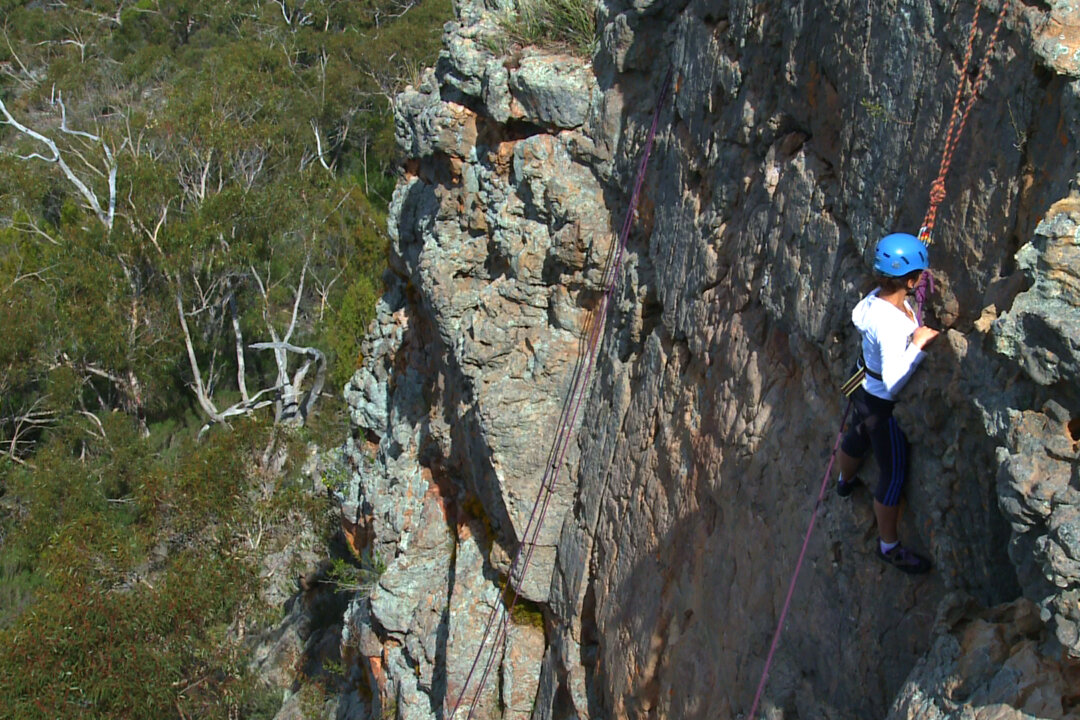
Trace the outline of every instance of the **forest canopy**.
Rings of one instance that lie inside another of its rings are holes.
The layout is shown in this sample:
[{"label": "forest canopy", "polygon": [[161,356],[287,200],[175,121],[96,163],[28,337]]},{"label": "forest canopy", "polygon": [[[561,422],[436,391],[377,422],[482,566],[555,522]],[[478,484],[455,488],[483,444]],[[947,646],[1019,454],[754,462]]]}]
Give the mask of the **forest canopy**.
[{"label": "forest canopy", "polygon": [[[49,717],[92,708],[101,717],[162,717],[181,711],[203,717],[195,701],[167,688],[202,668],[217,666],[221,689],[243,675],[218,648],[214,629],[250,601],[252,565],[234,552],[235,528],[228,522],[254,513],[289,514],[248,487],[266,480],[263,459],[313,443],[339,443],[344,434],[339,389],[354,371],[386,266],[386,213],[396,177],[391,97],[436,60],[443,23],[452,18],[450,0],[0,0],[0,659],[0,717]],[[143,643],[160,660],[161,676],[125,682],[123,657],[141,657]],[[212,594],[185,597],[188,613],[201,613],[206,627],[171,635],[182,607],[170,593],[203,586]],[[131,585],[135,569],[149,566],[161,582]],[[81,627],[84,646],[57,639],[69,627]],[[210,693],[203,709],[224,701]]]}]

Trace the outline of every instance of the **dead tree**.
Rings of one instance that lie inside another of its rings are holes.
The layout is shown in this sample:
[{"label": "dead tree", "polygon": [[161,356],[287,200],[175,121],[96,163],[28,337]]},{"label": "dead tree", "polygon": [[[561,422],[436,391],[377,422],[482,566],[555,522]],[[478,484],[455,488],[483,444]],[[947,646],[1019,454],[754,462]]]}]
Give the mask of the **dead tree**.
[{"label": "dead tree", "polygon": [[36,437],[45,429],[56,423],[57,413],[45,406],[47,396],[36,398],[31,405],[20,409],[0,418],[0,457],[6,457],[15,462],[24,465],[31,465],[24,458],[30,454],[36,443]]},{"label": "dead tree", "polygon": [[[60,132],[85,144],[100,145],[104,158],[101,169],[89,161],[78,149],[62,151],[55,140],[22,124],[13,117],[4,103],[0,99],[0,112],[3,116],[2,124],[10,125],[24,135],[44,145],[48,150],[48,154],[34,153],[15,156],[23,160],[37,159],[56,164],[64,175],[74,186],[88,207],[110,232],[113,228],[116,206],[116,192],[117,164],[112,150],[102,137],[87,132],[70,129],[67,125],[66,108],[60,93],[53,102],[60,107],[61,115]],[[75,171],[67,161],[70,155],[77,157],[88,172],[108,178],[108,199],[104,205],[95,192]]]},{"label": "dead tree", "polygon": [[[200,432],[201,436],[212,424],[227,422],[229,418],[250,415],[263,408],[274,406],[275,423],[302,426],[311,413],[325,385],[327,362],[324,353],[317,348],[300,346],[292,342],[300,313],[308,265],[305,261],[295,292],[289,324],[282,336],[271,319],[269,298],[266,283],[255,268],[251,268],[251,275],[263,301],[263,321],[270,340],[246,345],[237,308],[236,283],[229,283],[221,301],[230,318],[237,373],[237,386],[241,400],[221,409],[214,401],[213,357],[209,374],[205,375],[198,359],[187,320],[202,309],[186,310],[179,290],[180,283],[177,277],[176,305],[193,379],[192,386],[199,404],[208,417],[208,422]],[[277,372],[273,383],[253,393],[249,392],[245,348],[272,351]],[[301,359],[298,367],[290,373],[290,360],[296,356]],[[314,376],[307,382],[314,369]]]}]

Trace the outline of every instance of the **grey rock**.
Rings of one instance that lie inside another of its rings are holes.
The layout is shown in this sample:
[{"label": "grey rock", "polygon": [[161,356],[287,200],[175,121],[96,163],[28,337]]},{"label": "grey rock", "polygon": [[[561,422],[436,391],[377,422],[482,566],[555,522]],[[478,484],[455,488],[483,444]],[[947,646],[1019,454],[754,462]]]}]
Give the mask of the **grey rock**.
[{"label": "grey rock", "polygon": [[463,159],[470,153],[476,141],[477,132],[476,115],[465,107],[457,104],[440,102],[435,95],[408,91],[397,96],[394,103],[395,117],[395,138],[399,147],[403,148],[409,157],[422,158],[438,152]]},{"label": "grey rock", "polygon": [[[907,578],[876,561],[870,496],[813,504],[844,407],[837,394],[857,351],[849,310],[861,295],[876,238],[892,230],[918,231],[950,116],[972,6],[918,0],[868,15],[866,2],[641,2],[604,4],[599,48],[591,65],[531,48],[496,58],[488,35],[505,3],[461,2],[435,73],[397,100],[397,137],[410,162],[390,205],[390,289],[365,346],[365,365],[346,389],[354,430],[347,449],[355,478],[342,502],[389,569],[349,637],[385,676],[371,685],[421,718],[455,701],[507,581],[542,608],[545,632],[493,643],[493,683],[480,693],[478,713],[538,718],[731,717],[747,712],[808,518],[818,514],[795,604],[765,689],[766,717],[1065,717],[1080,637],[1078,317],[1076,188],[1080,182],[1080,135],[1080,89],[1071,48],[1076,2],[1015,5],[951,169],[931,252],[938,289],[926,309],[929,323],[943,330],[895,411],[912,447],[901,538],[932,556],[936,570],[925,578]],[[623,221],[661,80],[671,64],[676,75],[606,317],[589,395],[578,416],[539,533],[525,537],[535,500],[542,499],[560,412],[606,279],[615,230]],[[534,555],[528,573],[509,568],[520,550]],[[871,486],[877,474],[871,462],[861,472]]]},{"label": "grey rock", "polygon": [[1032,43],[1036,52],[1046,65],[1055,72],[1073,77],[1080,77],[1080,11],[1075,2],[1067,1],[1049,3],[1049,12],[1045,15],[1028,14],[1028,21],[1032,23]]},{"label": "grey rock", "polygon": [[1019,362],[1029,376],[1037,383],[1048,385],[1063,381],[1074,382],[1080,377],[1080,274],[1075,269],[1080,266],[1080,206],[1075,210],[1068,210],[1071,200],[1051,208],[1048,215],[1036,228],[1034,241],[1024,246],[1017,254],[1017,263],[1029,276],[1033,287],[1016,297],[1011,311],[999,318],[994,328],[999,351]]},{"label": "grey rock", "polygon": [[578,59],[567,56],[528,55],[521,59],[518,67],[509,74],[509,86],[514,99],[519,103],[522,110],[522,119],[546,126],[567,129],[579,128],[585,122],[594,96],[595,80],[590,67]]},{"label": "grey rock", "polygon": [[501,668],[501,677],[502,705],[505,709],[503,717],[516,720],[528,720],[532,717],[539,681],[540,660],[543,656],[545,645],[543,629],[527,625],[520,625],[511,623],[507,630],[505,655]]},{"label": "grey rock", "polygon": [[[459,697],[463,700],[457,711],[464,716],[471,713],[481,718],[496,713],[500,700],[497,684],[491,683],[481,686],[479,681],[484,669],[490,667],[497,677],[504,647],[498,628],[505,619],[505,612],[499,597],[499,590],[485,578],[482,549],[477,541],[482,539],[470,534],[459,543],[455,567],[455,583],[451,595],[451,611],[447,644],[447,667],[446,708],[447,714],[454,708]],[[473,671],[473,661],[478,662],[477,670]]]}]

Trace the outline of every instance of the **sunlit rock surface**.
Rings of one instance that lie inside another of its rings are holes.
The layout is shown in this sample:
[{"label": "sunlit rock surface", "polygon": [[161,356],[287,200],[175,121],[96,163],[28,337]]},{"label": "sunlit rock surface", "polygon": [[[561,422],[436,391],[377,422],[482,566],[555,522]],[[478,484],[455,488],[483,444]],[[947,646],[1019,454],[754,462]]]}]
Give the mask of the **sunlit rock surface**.
[{"label": "sunlit rock surface", "polygon": [[[533,718],[736,718],[747,714],[845,406],[838,391],[858,351],[849,311],[865,290],[874,242],[887,231],[918,231],[938,168],[974,4],[932,1],[633,1],[600,4],[598,50],[592,60],[490,40],[501,32],[498,3],[462,2],[437,66],[395,100],[398,143],[408,158],[392,204],[389,286],[364,349],[365,364],[345,389],[354,426],[347,448],[355,473],[343,501],[343,521],[360,547],[386,566],[371,596],[354,601],[343,635],[344,652],[373,696],[371,717],[447,718],[470,681],[457,716]],[[912,579],[877,561],[870,493],[862,489],[844,503],[830,493],[822,506],[759,712],[770,718],[1060,718],[1080,713],[1076,663],[1080,653],[1080,295],[1076,1],[1013,3],[953,164],[930,251],[938,289],[927,309],[928,323],[944,330],[896,411],[913,447],[901,538],[933,557],[934,572]],[[557,427],[627,207],[663,77],[676,70],[593,372],[589,399],[573,423],[569,453],[552,458]],[[501,628],[509,572],[547,476],[552,493],[521,589],[523,606],[489,641],[491,667],[482,690],[473,663],[490,616]],[[1001,0],[986,0],[975,47],[983,48]]]}]

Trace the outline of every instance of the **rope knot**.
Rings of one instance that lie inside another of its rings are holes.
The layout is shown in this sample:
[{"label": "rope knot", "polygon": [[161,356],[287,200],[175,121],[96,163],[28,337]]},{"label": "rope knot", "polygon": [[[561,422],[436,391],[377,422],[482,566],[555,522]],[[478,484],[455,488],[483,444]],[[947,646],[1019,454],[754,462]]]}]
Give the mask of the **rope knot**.
[{"label": "rope knot", "polygon": [[930,193],[930,200],[932,204],[937,205],[944,201],[946,197],[946,192],[944,178],[938,177],[931,186]]}]

